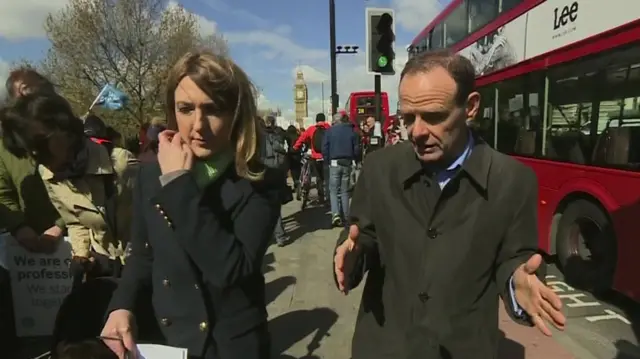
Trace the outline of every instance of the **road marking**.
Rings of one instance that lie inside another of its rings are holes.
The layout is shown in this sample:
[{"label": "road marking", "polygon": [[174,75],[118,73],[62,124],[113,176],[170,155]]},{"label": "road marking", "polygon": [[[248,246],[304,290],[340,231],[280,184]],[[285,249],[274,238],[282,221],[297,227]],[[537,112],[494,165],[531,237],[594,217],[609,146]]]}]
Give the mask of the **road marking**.
[{"label": "road marking", "polygon": [[608,320],[617,319],[627,324],[627,325],[631,325],[631,323],[628,319],[617,313],[611,310],[607,309],[603,311],[607,314],[593,316],[589,316],[585,317],[586,320],[590,322],[595,322],[603,320]]},{"label": "road marking", "polygon": [[[547,282],[547,286],[549,286],[555,293],[570,292],[575,291],[575,289],[567,284],[561,281],[549,281],[551,282]],[[563,286],[566,288],[561,288]]]},{"label": "road marking", "polygon": [[583,293],[575,293],[571,294],[562,294],[558,296],[562,299],[569,299],[573,302],[567,304],[567,307],[572,308],[593,307],[602,305],[602,304],[596,301],[591,302],[587,302],[579,299],[577,298],[587,297],[587,295]]},{"label": "road marking", "polygon": [[[567,293],[565,294],[557,294],[562,299],[571,301],[571,303],[566,303],[567,308],[577,308],[601,306],[603,303],[596,301],[584,301],[578,298],[588,297],[587,294],[578,292],[572,287],[563,281],[559,280],[555,275],[546,275],[545,280],[555,279],[551,281],[547,281],[547,286],[552,289],[556,293]],[[608,309],[604,309],[603,314],[593,315],[582,317],[591,323],[608,320],[617,320],[631,326],[631,322],[627,318],[612,310]]]}]

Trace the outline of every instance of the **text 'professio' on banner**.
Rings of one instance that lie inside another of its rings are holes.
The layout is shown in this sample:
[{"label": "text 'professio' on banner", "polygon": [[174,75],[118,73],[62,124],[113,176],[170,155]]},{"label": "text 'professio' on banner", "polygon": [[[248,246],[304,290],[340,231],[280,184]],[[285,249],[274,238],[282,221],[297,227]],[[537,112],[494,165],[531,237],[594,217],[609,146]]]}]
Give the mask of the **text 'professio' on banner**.
[{"label": "text 'professio' on banner", "polygon": [[52,334],[56,316],[62,302],[71,289],[72,281],[69,266],[71,258],[71,248],[67,238],[53,254],[46,254],[30,253],[21,246],[8,233],[0,236],[0,242],[4,242],[4,251],[0,251],[0,255],[7,256],[0,259],[0,263],[6,264],[10,274],[17,337],[48,336]]}]

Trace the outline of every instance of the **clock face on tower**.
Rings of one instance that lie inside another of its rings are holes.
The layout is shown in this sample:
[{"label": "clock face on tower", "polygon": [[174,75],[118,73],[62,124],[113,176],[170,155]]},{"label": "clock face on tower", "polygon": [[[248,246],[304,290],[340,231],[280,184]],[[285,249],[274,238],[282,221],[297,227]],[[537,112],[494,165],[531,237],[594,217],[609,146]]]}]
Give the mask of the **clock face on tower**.
[{"label": "clock face on tower", "polygon": [[301,100],[304,99],[304,92],[302,90],[298,90],[297,93],[297,99]]}]

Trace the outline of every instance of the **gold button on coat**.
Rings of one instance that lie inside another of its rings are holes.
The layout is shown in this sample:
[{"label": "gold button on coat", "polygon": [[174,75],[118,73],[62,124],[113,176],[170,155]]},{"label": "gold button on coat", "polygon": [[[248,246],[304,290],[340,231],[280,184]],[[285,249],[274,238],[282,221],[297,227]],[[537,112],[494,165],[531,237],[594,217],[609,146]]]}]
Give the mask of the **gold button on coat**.
[{"label": "gold button on coat", "polygon": [[171,285],[170,281],[168,279],[164,279],[162,282],[163,286],[168,287]]},{"label": "gold button on coat", "polygon": [[208,330],[208,322],[204,321],[200,323],[199,326],[200,331],[204,331],[203,332]]},{"label": "gold button on coat", "polygon": [[161,324],[164,326],[169,326],[171,325],[171,321],[167,318],[162,318],[161,320]]}]

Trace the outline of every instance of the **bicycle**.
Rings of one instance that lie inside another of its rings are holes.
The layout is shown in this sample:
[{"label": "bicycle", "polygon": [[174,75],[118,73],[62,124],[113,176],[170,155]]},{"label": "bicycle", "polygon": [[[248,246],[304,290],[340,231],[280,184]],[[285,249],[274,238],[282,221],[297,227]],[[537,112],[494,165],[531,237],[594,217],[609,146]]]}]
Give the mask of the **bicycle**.
[{"label": "bicycle", "polygon": [[301,167],[300,182],[298,188],[297,187],[296,199],[301,202],[301,210],[304,210],[308,203],[309,197],[309,193],[311,188],[312,182],[311,184],[312,179],[311,168],[312,160],[310,154],[304,153],[301,160]]}]

